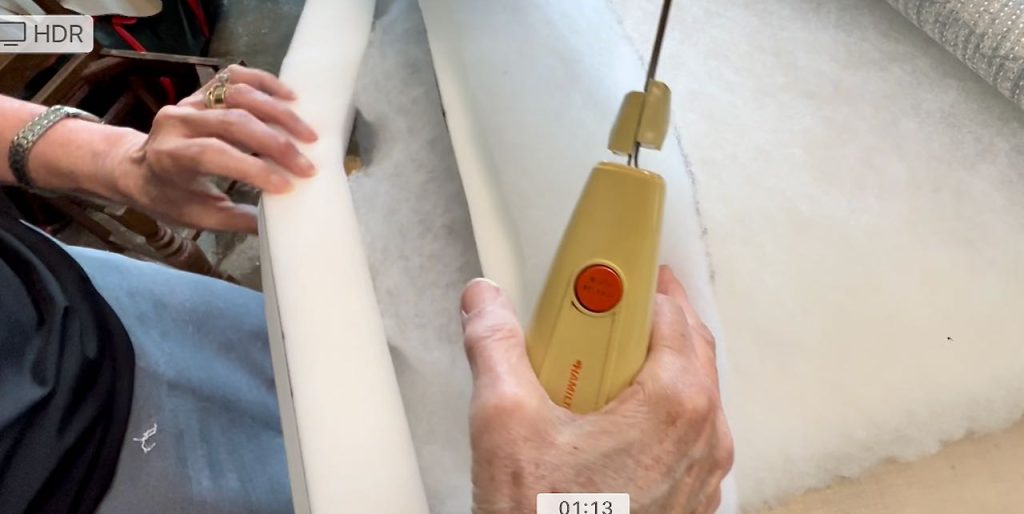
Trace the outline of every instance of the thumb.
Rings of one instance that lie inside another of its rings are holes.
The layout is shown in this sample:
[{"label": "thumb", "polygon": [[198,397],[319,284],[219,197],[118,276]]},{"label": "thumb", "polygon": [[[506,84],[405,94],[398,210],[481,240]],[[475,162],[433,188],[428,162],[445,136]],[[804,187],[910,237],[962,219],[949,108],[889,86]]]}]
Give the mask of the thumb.
[{"label": "thumb", "polygon": [[462,296],[462,312],[465,349],[472,371],[476,388],[499,388],[505,391],[540,388],[539,383],[531,367],[526,351],[525,338],[511,301],[498,285],[487,279],[479,278],[467,283]]}]

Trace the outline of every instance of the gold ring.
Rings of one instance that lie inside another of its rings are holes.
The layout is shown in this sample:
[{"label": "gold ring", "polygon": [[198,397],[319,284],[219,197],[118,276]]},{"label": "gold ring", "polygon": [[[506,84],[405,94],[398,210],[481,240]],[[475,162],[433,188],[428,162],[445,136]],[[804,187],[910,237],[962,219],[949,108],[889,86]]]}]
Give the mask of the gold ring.
[{"label": "gold ring", "polygon": [[208,109],[221,109],[226,107],[226,102],[228,90],[228,85],[223,83],[216,84],[208,90],[205,96],[205,104]]}]

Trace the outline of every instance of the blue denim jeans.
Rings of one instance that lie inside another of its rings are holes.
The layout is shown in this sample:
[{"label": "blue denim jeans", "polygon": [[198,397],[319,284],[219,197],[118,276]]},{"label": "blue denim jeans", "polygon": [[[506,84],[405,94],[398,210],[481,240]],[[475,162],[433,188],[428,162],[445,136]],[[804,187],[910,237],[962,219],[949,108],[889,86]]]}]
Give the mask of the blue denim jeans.
[{"label": "blue denim jeans", "polygon": [[87,272],[95,286],[119,316],[132,339],[136,356],[135,387],[129,424],[114,481],[98,512],[102,513],[289,513],[292,507],[261,294],[234,285],[105,252],[73,247],[65,247]]}]

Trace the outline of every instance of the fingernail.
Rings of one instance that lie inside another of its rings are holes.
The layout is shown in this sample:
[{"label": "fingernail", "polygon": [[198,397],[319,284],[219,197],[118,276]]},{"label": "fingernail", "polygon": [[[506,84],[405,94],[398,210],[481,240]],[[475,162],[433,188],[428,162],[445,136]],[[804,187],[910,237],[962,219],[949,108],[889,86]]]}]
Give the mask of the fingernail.
[{"label": "fingernail", "polygon": [[319,137],[315,130],[311,126],[307,125],[305,127],[306,135],[305,140],[310,143],[315,142],[319,139]]},{"label": "fingernail", "polygon": [[671,278],[675,278],[675,275],[673,271],[670,266],[666,264],[663,264],[659,266],[660,272],[665,274],[669,277]]},{"label": "fingernail", "polygon": [[307,176],[312,176],[315,174],[316,168],[314,164],[309,158],[304,155],[299,155],[299,163],[302,170]]},{"label": "fingernail", "polygon": [[289,178],[280,174],[272,174],[271,179],[272,185],[276,193],[284,193],[289,192],[293,189],[294,185],[293,181]]},{"label": "fingernail", "polygon": [[464,290],[461,305],[461,313],[464,320],[473,313],[489,305],[501,297],[501,288],[494,282],[486,278],[475,278],[467,284]]}]

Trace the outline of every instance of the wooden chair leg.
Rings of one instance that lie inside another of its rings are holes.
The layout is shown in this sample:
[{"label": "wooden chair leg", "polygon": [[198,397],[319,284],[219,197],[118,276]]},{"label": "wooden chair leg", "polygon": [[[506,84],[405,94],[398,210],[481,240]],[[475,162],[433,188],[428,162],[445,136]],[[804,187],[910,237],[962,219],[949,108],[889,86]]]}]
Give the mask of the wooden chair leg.
[{"label": "wooden chair leg", "polygon": [[112,231],[88,214],[86,210],[63,197],[53,197],[46,200],[48,203],[67,215],[76,223],[86,231],[101,241],[108,249],[117,253],[125,253],[127,249],[115,240]]},{"label": "wooden chair leg", "polygon": [[176,268],[216,278],[234,283],[239,283],[234,277],[215,268],[195,241],[180,236],[170,229],[157,222],[147,215],[131,208],[127,208],[121,213],[105,213],[110,217],[131,231],[144,237],[148,246],[154,250],[162,259],[166,263]]}]

